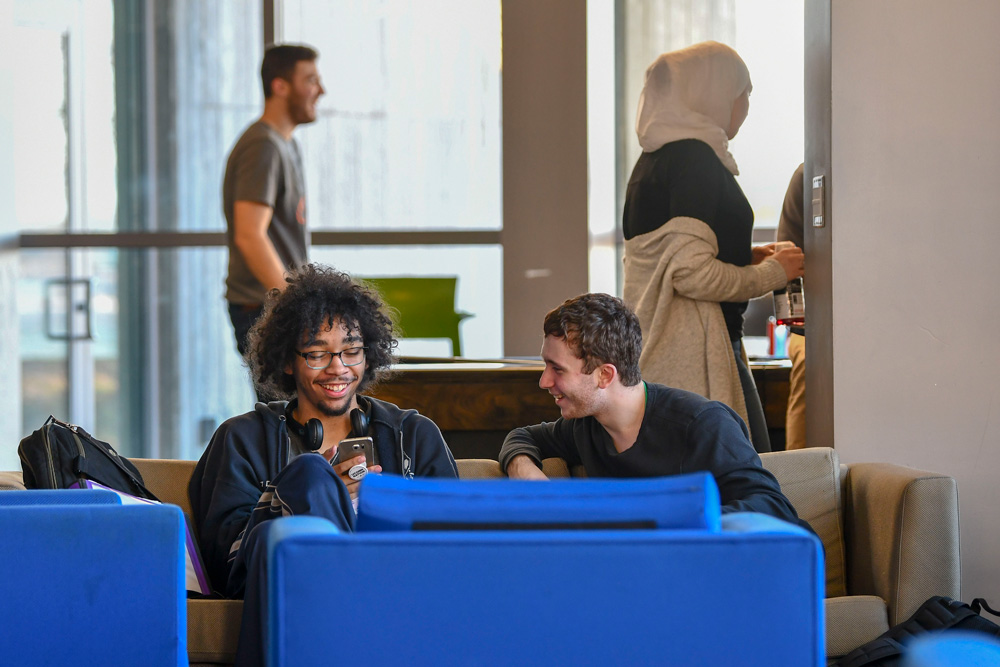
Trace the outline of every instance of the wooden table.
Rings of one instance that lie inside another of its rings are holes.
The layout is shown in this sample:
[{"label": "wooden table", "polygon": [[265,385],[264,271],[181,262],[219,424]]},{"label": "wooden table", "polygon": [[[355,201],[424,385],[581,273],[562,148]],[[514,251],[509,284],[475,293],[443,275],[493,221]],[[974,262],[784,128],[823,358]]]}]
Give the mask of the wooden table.
[{"label": "wooden table", "polygon": [[[537,386],[544,365],[537,359],[478,360],[422,359],[411,358],[396,366],[393,375],[367,393],[405,408],[412,408],[429,417],[438,425],[457,458],[495,458],[506,434],[514,427],[556,420],[560,413],[550,395]],[[763,403],[768,426],[783,443],[784,416],[788,393],[788,374],[790,365],[787,360],[753,360],[750,365]]]}]

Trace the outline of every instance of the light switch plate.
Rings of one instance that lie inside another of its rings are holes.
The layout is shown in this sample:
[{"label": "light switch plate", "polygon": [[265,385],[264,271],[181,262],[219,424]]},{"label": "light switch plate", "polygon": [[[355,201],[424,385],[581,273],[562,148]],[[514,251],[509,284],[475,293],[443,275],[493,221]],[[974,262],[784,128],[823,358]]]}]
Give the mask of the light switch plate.
[{"label": "light switch plate", "polygon": [[817,227],[824,227],[826,222],[825,217],[825,176],[819,175],[812,178],[812,226]]}]

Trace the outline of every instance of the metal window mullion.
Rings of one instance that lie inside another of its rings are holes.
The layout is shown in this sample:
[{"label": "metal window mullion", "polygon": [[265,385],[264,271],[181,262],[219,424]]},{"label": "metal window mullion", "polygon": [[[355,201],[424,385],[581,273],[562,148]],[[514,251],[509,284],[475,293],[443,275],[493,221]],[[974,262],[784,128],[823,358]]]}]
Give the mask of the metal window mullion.
[{"label": "metal window mullion", "polygon": [[[226,247],[226,236],[224,232],[184,232],[125,231],[116,233],[90,233],[42,234],[22,233],[19,237],[19,248],[99,247],[112,248],[169,248],[192,247]],[[444,231],[356,231],[312,230],[311,235],[312,245],[317,246],[468,245],[500,245],[503,241],[502,232],[498,230]]]},{"label": "metal window mullion", "polygon": [[[80,5],[71,8],[73,15],[69,20],[69,27],[63,38],[67,147],[67,231],[74,232],[85,228],[86,214],[86,193],[83,140],[85,131],[83,113],[84,86],[83,75],[83,25]],[[88,257],[82,251],[70,249],[66,253],[66,280],[65,303],[67,342],[67,371],[72,383],[67,389],[69,419],[74,423],[96,425],[94,362],[90,341],[82,340],[77,325],[74,280],[82,276],[90,276]]]}]

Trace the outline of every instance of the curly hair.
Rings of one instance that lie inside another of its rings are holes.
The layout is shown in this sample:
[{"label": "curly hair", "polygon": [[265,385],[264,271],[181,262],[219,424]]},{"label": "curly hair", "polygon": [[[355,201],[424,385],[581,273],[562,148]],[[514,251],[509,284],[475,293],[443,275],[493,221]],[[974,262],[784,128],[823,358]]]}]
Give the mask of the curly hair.
[{"label": "curly hair", "polygon": [[296,389],[295,378],[284,370],[294,362],[301,342],[329,327],[338,319],[348,327],[350,332],[359,332],[365,346],[366,369],[359,386],[359,392],[374,385],[387,374],[387,370],[395,360],[394,351],[398,344],[388,310],[378,293],[367,286],[354,280],[346,273],[322,265],[308,264],[292,273],[286,280],[287,284],[284,290],[273,289],[269,292],[263,312],[248,334],[248,361],[253,379],[259,391],[271,396],[286,398],[294,396]]},{"label": "curly hair", "polygon": [[614,365],[624,386],[634,386],[640,382],[639,358],[642,350],[642,335],[639,320],[633,311],[619,298],[601,293],[588,293],[568,300],[545,316],[543,330],[545,335],[564,339],[577,356],[584,361],[583,373],[592,373],[600,364],[607,363]]}]

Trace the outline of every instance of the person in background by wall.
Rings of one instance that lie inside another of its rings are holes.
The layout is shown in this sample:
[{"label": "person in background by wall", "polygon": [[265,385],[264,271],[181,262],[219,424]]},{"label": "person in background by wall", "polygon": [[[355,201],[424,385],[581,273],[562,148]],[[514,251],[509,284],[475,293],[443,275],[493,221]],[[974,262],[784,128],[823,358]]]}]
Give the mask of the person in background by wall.
[{"label": "person in background by wall", "polygon": [[757,452],[770,451],[766,420],[742,344],[744,314],[749,299],[768,294],[803,273],[804,255],[799,247],[777,250],[771,245],[752,247],[753,211],[735,178],[739,171],[728,147],[748,115],[751,81],[746,65],[734,49],[716,42],[705,42],[659,56],[648,68],[635,124],[642,151],[628,183],[623,219],[625,242],[624,299],[637,312],[645,342],[639,365],[646,380],[688,390],[729,405],[747,422]]},{"label": "person in background by wall", "polygon": [[286,44],[267,47],[261,67],[264,102],[264,113],[243,132],[231,151],[226,166],[222,190],[229,256],[226,297],[239,353],[246,357],[246,337],[251,327],[260,315],[265,297],[270,289],[284,289],[286,272],[307,263],[308,241],[303,165],[299,145],[292,136],[296,126],[316,121],[316,102],[325,93],[316,64],[318,53],[309,46]]},{"label": "person in background by wall", "polygon": [[[786,439],[786,450],[806,448],[805,399],[805,327],[790,327],[787,344],[788,354],[792,364],[789,379],[789,394],[786,415],[785,435]],[[787,189],[777,230],[776,241],[790,241],[800,248],[804,247],[804,232],[803,228],[804,164],[800,164],[793,174]]]}]

